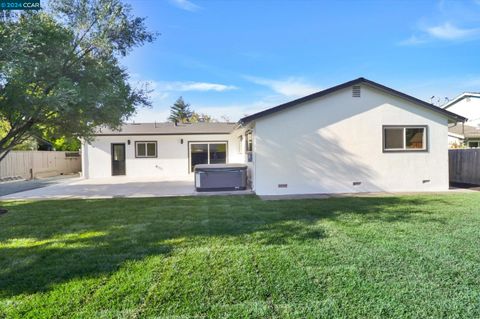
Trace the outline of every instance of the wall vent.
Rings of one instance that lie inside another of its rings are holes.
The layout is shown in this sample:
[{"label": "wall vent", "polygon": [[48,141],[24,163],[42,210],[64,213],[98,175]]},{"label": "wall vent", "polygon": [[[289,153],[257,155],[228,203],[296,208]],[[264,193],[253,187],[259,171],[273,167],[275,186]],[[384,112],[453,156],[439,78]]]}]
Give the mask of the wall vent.
[{"label": "wall vent", "polygon": [[361,97],[361,87],[359,86],[353,86],[352,89],[352,97],[359,97],[357,98]]},{"label": "wall vent", "polygon": [[361,185],[361,182],[359,181],[354,181],[353,184],[353,186],[357,186]]},{"label": "wall vent", "polygon": [[289,186],[286,184],[278,184],[278,188],[286,188]]}]

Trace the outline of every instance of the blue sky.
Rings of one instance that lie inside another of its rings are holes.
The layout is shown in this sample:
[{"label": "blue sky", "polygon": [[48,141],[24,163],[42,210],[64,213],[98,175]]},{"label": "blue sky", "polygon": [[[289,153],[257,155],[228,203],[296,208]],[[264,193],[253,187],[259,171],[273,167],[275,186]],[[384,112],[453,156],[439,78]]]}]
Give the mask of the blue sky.
[{"label": "blue sky", "polygon": [[130,72],[133,83],[149,82],[152,90],[153,108],[141,109],[133,120],[140,122],[165,121],[169,112],[169,106],[181,95],[195,110],[210,114],[219,119],[223,114],[233,122],[243,116],[361,76],[428,101],[434,95],[443,102],[444,97],[452,98],[464,91],[480,91],[480,1],[336,1],[212,0],[208,1],[188,0],[130,0],[135,14],[146,17],[148,28],[161,34],[155,42],[134,50],[123,62]]}]

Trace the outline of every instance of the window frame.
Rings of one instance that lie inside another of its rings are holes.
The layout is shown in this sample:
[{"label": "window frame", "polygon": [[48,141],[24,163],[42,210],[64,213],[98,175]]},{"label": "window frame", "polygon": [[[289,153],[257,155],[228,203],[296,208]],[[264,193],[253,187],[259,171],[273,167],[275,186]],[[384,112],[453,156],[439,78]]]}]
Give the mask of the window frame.
[{"label": "window frame", "polygon": [[[253,130],[250,129],[245,132],[245,151],[246,159],[247,163],[253,162],[254,141],[254,139]],[[249,141],[249,135],[250,137],[250,144]]]},{"label": "window frame", "polygon": [[[472,141],[468,141],[467,144],[468,144],[468,148],[471,148],[476,149],[480,148],[480,141],[476,140]],[[478,146],[473,146],[469,145],[472,143],[476,143],[477,145]]]},{"label": "window frame", "polygon": [[[158,142],[156,141],[135,141],[134,145],[135,147],[135,158],[158,158]],[[155,155],[153,156],[148,156],[148,149],[147,144],[154,144],[155,146]],[[145,144],[145,156],[142,156],[138,155],[138,144]]]},{"label": "window frame", "polygon": [[[397,153],[401,152],[405,153],[414,152],[414,153],[421,152],[429,152],[429,144],[428,142],[429,138],[429,134],[428,125],[382,125],[382,149],[383,153]],[[387,149],[385,144],[386,140],[386,129],[399,129],[403,129],[403,148]],[[423,140],[424,148],[406,148],[406,129],[424,129]]]},{"label": "window frame", "polygon": [[208,163],[210,163],[210,144],[225,144],[226,146],[226,156],[225,163],[228,164],[229,162],[229,141],[227,140],[223,140],[205,141],[201,140],[197,141],[196,140],[194,141],[188,141],[187,143],[188,163],[187,167],[188,171],[188,174],[193,174],[191,163],[192,160],[191,155],[191,145],[194,144],[208,144],[207,150],[208,156]]},{"label": "window frame", "polygon": [[[249,130],[245,132],[245,152],[246,154],[254,152],[253,151],[253,131],[251,130]],[[250,144],[251,148],[249,151],[249,140],[248,136],[250,135],[251,139]]]}]

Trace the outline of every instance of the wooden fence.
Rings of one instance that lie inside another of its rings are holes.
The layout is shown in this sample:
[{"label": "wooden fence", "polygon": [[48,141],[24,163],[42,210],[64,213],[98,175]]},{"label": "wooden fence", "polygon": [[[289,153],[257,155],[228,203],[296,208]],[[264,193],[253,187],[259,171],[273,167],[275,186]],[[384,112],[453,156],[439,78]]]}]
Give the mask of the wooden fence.
[{"label": "wooden fence", "polygon": [[480,149],[450,149],[449,152],[449,170],[450,182],[473,184],[480,185]]},{"label": "wooden fence", "polygon": [[32,179],[33,178],[54,176],[64,174],[77,173],[81,171],[81,158],[77,152],[49,151],[11,151],[0,163],[0,181],[5,179],[16,178]]}]

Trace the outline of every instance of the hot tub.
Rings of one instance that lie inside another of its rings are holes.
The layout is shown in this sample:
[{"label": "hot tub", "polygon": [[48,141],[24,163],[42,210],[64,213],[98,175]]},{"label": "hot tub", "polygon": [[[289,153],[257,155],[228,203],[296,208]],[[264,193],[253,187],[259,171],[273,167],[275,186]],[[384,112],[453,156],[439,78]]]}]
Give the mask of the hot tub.
[{"label": "hot tub", "polygon": [[195,166],[194,170],[195,172],[195,186],[197,191],[214,191],[237,190],[245,190],[247,185],[247,165],[241,164],[200,164]]}]

